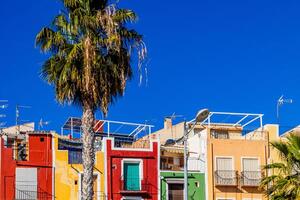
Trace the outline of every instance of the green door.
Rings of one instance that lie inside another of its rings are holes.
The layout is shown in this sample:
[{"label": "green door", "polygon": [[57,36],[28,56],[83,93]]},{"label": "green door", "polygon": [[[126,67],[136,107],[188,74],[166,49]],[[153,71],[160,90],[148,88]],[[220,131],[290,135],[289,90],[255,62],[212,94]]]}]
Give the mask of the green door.
[{"label": "green door", "polygon": [[124,184],[125,188],[123,189],[128,190],[135,191],[140,190],[140,185],[139,168],[139,163],[124,163]]}]

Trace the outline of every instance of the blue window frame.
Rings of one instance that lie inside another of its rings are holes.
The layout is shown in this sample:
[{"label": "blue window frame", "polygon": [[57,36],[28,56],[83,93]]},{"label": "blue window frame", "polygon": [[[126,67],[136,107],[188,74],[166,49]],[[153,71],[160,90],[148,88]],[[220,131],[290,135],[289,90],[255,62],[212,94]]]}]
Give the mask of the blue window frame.
[{"label": "blue window frame", "polygon": [[68,163],[71,164],[82,164],[82,151],[80,150],[69,150],[68,153]]}]

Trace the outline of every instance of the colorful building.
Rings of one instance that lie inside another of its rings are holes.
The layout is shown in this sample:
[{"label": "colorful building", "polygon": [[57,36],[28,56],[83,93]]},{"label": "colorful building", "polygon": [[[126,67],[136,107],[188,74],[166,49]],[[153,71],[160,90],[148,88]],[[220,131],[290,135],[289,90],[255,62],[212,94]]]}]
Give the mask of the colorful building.
[{"label": "colorful building", "polygon": [[109,200],[133,200],[131,199],[140,200],[159,200],[159,150],[157,141],[146,141],[140,140],[133,143],[129,143],[126,141],[117,141],[108,137],[105,141],[105,157],[106,181],[107,185],[106,192]]},{"label": "colorful building", "polygon": [[[262,176],[270,176],[272,172],[262,170],[262,166],[279,160],[277,153],[270,147],[269,142],[283,138],[279,136],[278,125],[263,125],[262,114],[211,112],[205,121],[195,124],[193,120],[187,123],[189,130],[193,126],[187,140],[188,192],[189,200],[262,200],[267,199],[258,187]],[[94,127],[96,134],[95,146],[94,187],[94,200],[182,200],[184,192],[184,151],[183,142],[184,122],[173,125],[171,118],[165,118],[164,128],[152,134],[150,125],[104,120],[96,121]],[[10,200],[15,199],[62,199],[81,199],[81,187],[83,167],[82,160],[81,123],[80,118],[70,118],[63,127],[60,135],[53,132],[34,131],[33,127],[24,126],[22,132],[22,126],[14,127],[7,129],[6,134],[2,134],[0,142],[0,199]],[[295,128],[284,135],[291,133],[300,134],[299,128]]]},{"label": "colorful building", "polygon": [[[269,140],[279,138],[278,125],[267,125],[263,126],[262,114],[238,113],[211,112],[206,120],[197,124],[188,136],[188,193],[189,199],[228,200],[261,200],[265,199],[263,192],[259,190],[259,184],[262,177],[269,175],[267,171],[262,170],[262,166],[272,162],[275,155],[270,148]],[[156,137],[160,138],[161,146],[161,199],[183,199],[182,195],[184,191],[183,182],[184,175],[183,174],[183,148],[182,141],[184,126],[183,122],[173,125],[171,118],[166,118],[164,124],[164,128],[154,133]],[[187,123],[189,130],[194,124],[194,120]]]},{"label": "colorful building", "polygon": [[[157,142],[152,142],[148,141],[148,146],[138,145],[137,139],[142,137],[138,135],[147,135],[151,130],[151,126],[143,124],[138,124],[125,122],[102,120],[97,120],[94,126],[96,140],[94,145],[96,154],[94,170],[94,200],[121,199],[136,198],[140,197],[143,199],[158,199],[158,178],[157,174],[158,158],[158,146]],[[81,183],[83,167],[82,166],[82,143],[79,137],[81,134],[81,119],[70,117],[63,126],[61,135],[55,135],[54,140],[55,157],[54,161],[55,175],[55,193],[56,199],[81,199]],[[137,166],[139,170],[137,174],[142,176],[135,177]],[[127,170],[125,174],[122,172],[123,167]],[[152,168],[153,164],[156,167]]]},{"label": "colorful building", "polygon": [[[71,139],[67,137],[60,136],[56,134],[53,141],[55,152],[54,151],[55,157],[54,161],[55,175],[54,179],[55,181],[55,196],[57,200],[74,199],[81,199],[81,186],[83,169],[82,162],[82,143],[80,139]],[[96,148],[95,157],[94,176],[94,200],[105,200],[104,185],[104,154],[101,150],[101,141],[97,137],[95,146]]]},{"label": "colorful building", "polygon": [[276,134],[276,125],[269,125],[263,126],[262,118],[263,114],[235,113],[211,112],[208,118],[201,125],[197,125],[195,131],[196,135],[201,135],[204,139],[203,145],[206,150],[206,157],[205,161],[207,190],[207,194],[206,199],[213,200],[262,200],[266,198],[262,191],[258,189],[262,177],[268,175],[266,170],[261,170],[263,166],[270,162],[270,153],[269,138]]},{"label": "colorful building", "polygon": [[[153,133],[152,136],[157,137],[161,143],[160,148],[160,166],[161,188],[160,192],[161,200],[182,200],[184,192],[184,175],[183,171],[184,167],[184,149],[183,144],[181,139],[183,135],[184,125],[182,122],[173,126],[171,118],[165,118],[164,123],[164,128]],[[203,159],[203,155],[200,152],[200,139],[194,138],[193,142],[189,142],[188,147],[188,196],[190,200],[200,200],[205,199],[205,171]]]},{"label": "colorful building", "polygon": [[52,150],[52,133],[48,132],[41,132],[34,131],[30,132],[11,133],[4,135],[0,138],[0,199],[10,200],[17,199],[30,199],[49,200],[54,198],[53,191],[54,186],[52,161],[53,157]]},{"label": "colorful building", "polygon": [[[183,151],[184,151],[182,145],[176,145],[168,146],[163,145],[161,148],[160,174],[161,178],[161,200],[178,200],[183,199],[184,185],[184,179],[183,166],[184,162]],[[193,159],[189,156],[188,165],[188,195],[190,200],[194,200],[205,199],[205,178],[204,171],[201,171],[201,164],[199,159],[195,158]]]}]

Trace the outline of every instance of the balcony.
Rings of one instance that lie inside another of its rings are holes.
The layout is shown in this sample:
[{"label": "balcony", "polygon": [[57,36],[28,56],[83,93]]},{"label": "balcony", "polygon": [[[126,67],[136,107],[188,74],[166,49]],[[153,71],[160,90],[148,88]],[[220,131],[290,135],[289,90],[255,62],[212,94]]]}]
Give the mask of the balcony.
[{"label": "balcony", "polygon": [[212,130],[210,135],[212,139],[232,140],[244,140],[257,141],[265,140],[266,138],[267,132],[265,131],[256,130],[254,131],[240,131],[242,130],[236,131],[218,130]]},{"label": "balcony", "polygon": [[36,183],[29,182],[23,183],[25,182],[17,182],[15,186],[15,200],[37,200],[35,199],[44,200],[49,200],[53,198],[54,197],[53,195],[48,193],[37,186]]},{"label": "balcony", "polygon": [[216,170],[215,173],[215,185],[218,186],[237,186],[237,171],[233,170]]},{"label": "balcony", "polygon": [[149,188],[149,184],[147,180],[142,180],[139,178],[125,178],[121,177],[120,182],[121,187],[120,189],[120,193],[127,194],[139,194],[148,193]]},{"label": "balcony", "polygon": [[182,155],[182,157],[178,157],[162,156],[161,159],[161,164],[160,162],[161,168],[161,170],[172,171],[182,171],[184,167],[184,160]]},{"label": "balcony", "polygon": [[134,141],[131,139],[130,138],[126,139],[122,138],[123,139],[115,139],[114,142],[114,147],[120,148],[137,149],[150,149],[151,145],[151,144],[150,140],[138,140]]},{"label": "balcony", "polygon": [[241,185],[245,187],[258,187],[260,184],[260,180],[261,182],[262,175],[261,171],[244,171],[240,174],[242,175],[241,178]]}]

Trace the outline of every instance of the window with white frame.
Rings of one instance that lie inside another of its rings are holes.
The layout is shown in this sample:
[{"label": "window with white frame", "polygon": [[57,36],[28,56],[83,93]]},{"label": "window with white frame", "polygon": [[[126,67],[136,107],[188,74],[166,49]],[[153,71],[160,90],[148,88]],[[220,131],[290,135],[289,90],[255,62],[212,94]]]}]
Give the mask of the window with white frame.
[{"label": "window with white frame", "polygon": [[259,159],[257,158],[242,158],[242,170],[243,168],[242,175],[242,182],[244,186],[258,186],[260,182],[261,177],[261,173],[259,163]]},{"label": "window with white frame", "polygon": [[243,171],[256,171],[254,172],[260,171],[259,165],[259,161],[258,158],[244,158],[242,159],[243,161]]},{"label": "window with white frame", "polygon": [[232,171],[233,169],[233,159],[229,157],[217,157],[216,160],[216,170],[221,171]]},{"label": "window with white frame", "polygon": [[233,168],[233,158],[229,157],[216,157],[216,165],[215,167],[216,171],[215,176],[215,180],[217,185],[236,185],[236,173]]}]

